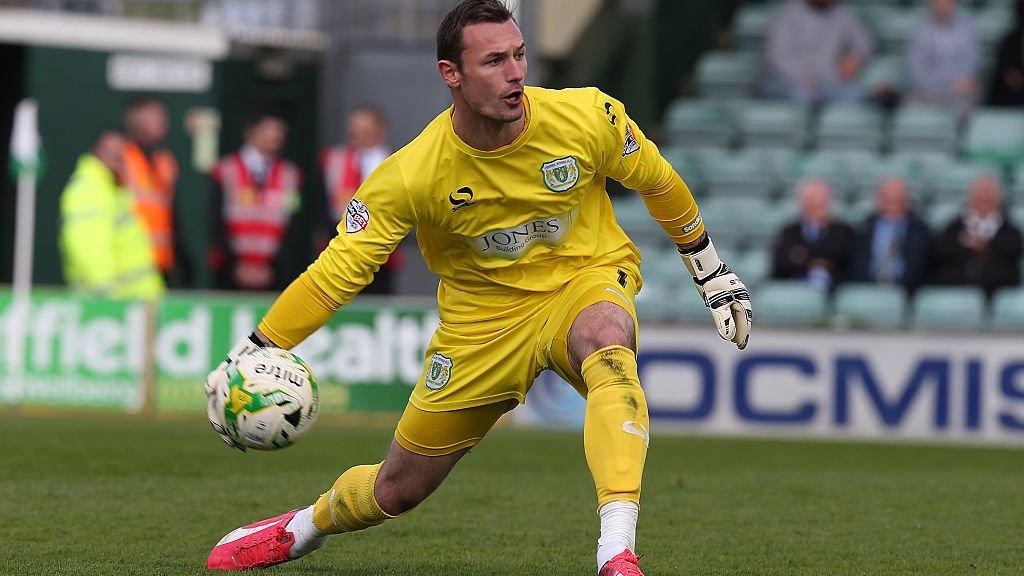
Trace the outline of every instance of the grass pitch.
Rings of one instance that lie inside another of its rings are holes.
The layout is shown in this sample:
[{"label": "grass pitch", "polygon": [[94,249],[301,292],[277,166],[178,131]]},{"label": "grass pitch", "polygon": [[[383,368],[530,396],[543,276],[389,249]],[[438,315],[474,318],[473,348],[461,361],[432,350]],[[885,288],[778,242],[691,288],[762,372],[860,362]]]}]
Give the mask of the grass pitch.
[{"label": "grass pitch", "polygon": [[[1018,450],[734,440],[656,436],[649,453],[638,539],[644,572],[654,575],[755,574],[815,575],[824,574],[1020,574],[1024,569],[1024,452]],[[310,503],[347,466],[378,461],[390,439],[390,430],[341,428],[322,424],[297,446],[277,453],[238,453],[227,450],[201,420],[175,422],[134,419],[32,419],[4,417],[0,475],[0,574],[34,575],[201,574],[208,550],[221,536],[237,526]],[[442,488],[418,509],[400,519],[368,531],[336,537],[324,550],[266,573],[354,575],[594,575],[593,555],[598,526],[593,493],[579,434],[498,430],[462,461]]]}]

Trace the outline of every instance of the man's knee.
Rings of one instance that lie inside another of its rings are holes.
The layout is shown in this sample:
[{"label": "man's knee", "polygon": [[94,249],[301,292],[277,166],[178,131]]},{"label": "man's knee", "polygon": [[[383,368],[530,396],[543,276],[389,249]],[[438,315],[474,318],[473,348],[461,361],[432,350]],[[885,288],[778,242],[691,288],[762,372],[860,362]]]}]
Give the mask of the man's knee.
[{"label": "man's knee", "polygon": [[573,323],[569,336],[569,346],[576,362],[581,362],[598,350],[612,346],[622,346],[636,351],[635,329],[633,319],[624,309],[610,302],[599,302],[584,309]]}]

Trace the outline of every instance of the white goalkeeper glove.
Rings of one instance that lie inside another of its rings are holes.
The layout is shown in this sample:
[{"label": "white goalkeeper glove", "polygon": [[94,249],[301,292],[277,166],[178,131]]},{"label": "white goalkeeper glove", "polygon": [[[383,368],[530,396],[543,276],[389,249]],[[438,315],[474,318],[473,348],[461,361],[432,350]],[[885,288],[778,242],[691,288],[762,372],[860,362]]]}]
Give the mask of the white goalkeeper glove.
[{"label": "white goalkeeper glove", "polygon": [[227,369],[241,357],[265,346],[256,333],[254,332],[239,342],[231,349],[226,358],[212,371],[208,375],[205,381],[205,392],[208,404],[208,417],[211,425],[227,445],[245,452],[245,448],[229,436],[224,419],[224,407],[229,395],[228,384],[229,378]]},{"label": "white goalkeeper glove", "polygon": [[741,350],[747,346],[752,320],[752,309],[748,290],[732,270],[720,260],[709,236],[691,251],[680,253],[683,261],[692,276],[698,292],[711,313],[712,318],[721,337],[736,344],[737,348]]}]

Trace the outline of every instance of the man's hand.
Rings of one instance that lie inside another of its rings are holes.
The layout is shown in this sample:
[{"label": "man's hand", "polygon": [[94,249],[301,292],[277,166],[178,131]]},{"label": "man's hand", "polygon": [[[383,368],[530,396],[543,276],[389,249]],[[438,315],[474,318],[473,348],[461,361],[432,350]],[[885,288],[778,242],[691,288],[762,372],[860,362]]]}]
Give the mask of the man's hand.
[{"label": "man's hand", "polygon": [[245,451],[244,447],[232,439],[228,433],[224,420],[224,406],[228,398],[228,368],[241,357],[267,345],[257,332],[254,332],[235,345],[224,360],[212,371],[208,375],[205,382],[205,389],[208,405],[208,417],[211,425],[227,445]]},{"label": "man's hand", "polygon": [[721,337],[735,343],[739,350],[744,349],[748,342],[752,319],[752,309],[748,290],[731,269],[721,262],[709,237],[705,236],[697,245],[691,248],[680,248],[680,254],[695,283],[698,292],[711,313],[712,318]]}]

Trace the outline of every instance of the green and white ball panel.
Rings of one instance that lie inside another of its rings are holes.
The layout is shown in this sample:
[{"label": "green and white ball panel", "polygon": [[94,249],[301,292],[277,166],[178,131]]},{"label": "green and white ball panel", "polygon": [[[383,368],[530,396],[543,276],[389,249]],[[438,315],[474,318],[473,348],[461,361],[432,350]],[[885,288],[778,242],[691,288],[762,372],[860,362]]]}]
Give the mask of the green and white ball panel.
[{"label": "green and white ball panel", "polygon": [[241,357],[229,370],[228,395],[224,404],[224,420],[229,434],[246,448],[270,450],[289,446],[300,438],[313,424],[318,414],[319,400],[316,381],[308,365],[297,356],[287,351],[275,348],[263,348]]}]

